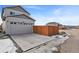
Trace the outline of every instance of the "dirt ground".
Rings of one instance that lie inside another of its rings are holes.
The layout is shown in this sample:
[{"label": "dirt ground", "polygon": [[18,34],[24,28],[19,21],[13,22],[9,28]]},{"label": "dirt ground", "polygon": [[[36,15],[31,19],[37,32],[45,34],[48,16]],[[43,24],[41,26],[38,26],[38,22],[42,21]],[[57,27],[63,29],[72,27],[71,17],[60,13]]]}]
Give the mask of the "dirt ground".
[{"label": "dirt ground", "polygon": [[62,45],[61,46],[61,51],[60,49],[61,53],[79,53],[79,29],[72,29],[70,30],[63,30],[66,32],[70,34],[70,38]]}]

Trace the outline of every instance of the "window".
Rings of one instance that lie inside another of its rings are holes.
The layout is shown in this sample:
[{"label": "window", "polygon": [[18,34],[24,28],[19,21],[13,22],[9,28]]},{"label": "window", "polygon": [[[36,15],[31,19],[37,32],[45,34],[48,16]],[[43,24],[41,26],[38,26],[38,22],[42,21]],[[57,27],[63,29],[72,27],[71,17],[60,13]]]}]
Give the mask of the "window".
[{"label": "window", "polygon": [[6,17],[5,18],[4,16],[3,21],[5,21]]},{"label": "window", "polygon": [[4,17],[3,20],[4,21],[5,21]]},{"label": "window", "polygon": [[30,25],[32,25],[31,22]]},{"label": "window", "polygon": [[32,23],[29,24],[32,25]]},{"label": "window", "polygon": [[25,24],[28,25],[28,23]]},{"label": "window", "polygon": [[19,23],[22,24],[22,22]]},{"label": "window", "polygon": [[26,24],[27,26],[27,23]]},{"label": "window", "polygon": [[30,24],[33,25],[33,23]]},{"label": "window", "polygon": [[30,25],[30,23],[27,24]]},{"label": "window", "polygon": [[16,22],[13,23],[16,24]]},{"label": "window", "polygon": [[23,24],[26,25],[26,23]]},{"label": "window", "polygon": [[20,22],[16,22],[19,24],[20,24]]},{"label": "window", "polygon": [[13,22],[10,22],[10,24],[13,24]]},{"label": "window", "polygon": [[10,15],[15,15],[15,12],[10,12]]}]

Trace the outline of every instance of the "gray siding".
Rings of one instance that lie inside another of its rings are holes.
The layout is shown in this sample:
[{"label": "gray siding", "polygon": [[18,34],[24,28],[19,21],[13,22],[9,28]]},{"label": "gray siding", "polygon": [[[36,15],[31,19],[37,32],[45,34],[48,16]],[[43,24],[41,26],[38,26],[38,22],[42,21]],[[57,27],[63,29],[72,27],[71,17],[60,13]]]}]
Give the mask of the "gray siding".
[{"label": "gray siding", "polygon": [[19,11],[18,10],[10,9],[7,8],[5,9],[4,10],[3,16],[7,17],[5,16],[11,16],[10,13],[10,12],[14,12],[16,16],[17,15],[23,14],[28,15],[28,13]]},{"label": "gray siding", "polygon": [[3,21],[2,27],[3,31],[6,31],[6,21]]}]

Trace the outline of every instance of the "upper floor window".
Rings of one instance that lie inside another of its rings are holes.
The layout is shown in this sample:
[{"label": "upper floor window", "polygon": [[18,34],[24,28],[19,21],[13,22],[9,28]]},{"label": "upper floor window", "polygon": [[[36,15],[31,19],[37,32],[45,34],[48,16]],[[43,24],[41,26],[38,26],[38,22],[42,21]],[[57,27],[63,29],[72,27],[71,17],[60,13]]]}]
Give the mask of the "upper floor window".
[{"label": "upper floor window", "polygon": [[13,23],[16,24],[16,22]]},{"label": "upper floor window", "polygon": [[3,21],[5,21],[6,17],[5,18],[4,16]]},{"label": "upper floor window", "polygon": [[3,20],[4,21],[5,21],[4,17]]},{"label": "upper floor window", "polygon": [[10,22],[10,24],[13,24],[13,22]]},{"label": "upper floor window", "polygon": [[15,12],[10,12],[10,15],[15,15]]}]

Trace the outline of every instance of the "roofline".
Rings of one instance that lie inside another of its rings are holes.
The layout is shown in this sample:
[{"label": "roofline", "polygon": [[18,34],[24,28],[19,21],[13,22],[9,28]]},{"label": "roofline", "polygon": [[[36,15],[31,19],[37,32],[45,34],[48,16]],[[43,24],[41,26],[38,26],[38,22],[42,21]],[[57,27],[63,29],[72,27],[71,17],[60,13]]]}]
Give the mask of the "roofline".
[{"label": "roofline", "polygon": [[2,8],[1,18],[2,18],[4,11],[4,9],[8,8],[19,7],[23,10],[30,15],[32,15],[24,9],[24,8],[19,5],[17,6],[6,7]]},{"label": "roofline", "polygon": [[37,21],[32,18],[24,14],[20,14],[20,15],[16,15],[12,16],[6,16],[9,17],[13,17],[20,16],[23,15],[21,16],[25,16],[29,18],[34,21]]},{"label": "roofline", "polygon": [[24,8],[19,5],[15,6],[7,7],[4,8],[8,8],[19,7],[23,10],[30,15],[31,14],[24,9]]}]

